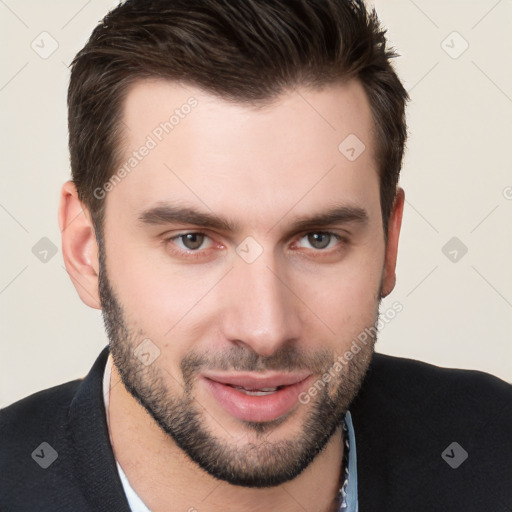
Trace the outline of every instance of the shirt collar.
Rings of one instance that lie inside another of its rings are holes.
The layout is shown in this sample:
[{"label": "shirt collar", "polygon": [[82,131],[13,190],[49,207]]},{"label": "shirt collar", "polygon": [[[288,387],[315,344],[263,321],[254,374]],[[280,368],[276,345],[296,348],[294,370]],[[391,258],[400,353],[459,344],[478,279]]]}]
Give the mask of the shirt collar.
[{"label": "shirt collar", "polygon": [[357,470],[356,442],[354,428],[350,411],[346,411],[344,425],[343,424],[345,469],[344,480],[339,492],[340,502],[339,512],[358,512]]}]

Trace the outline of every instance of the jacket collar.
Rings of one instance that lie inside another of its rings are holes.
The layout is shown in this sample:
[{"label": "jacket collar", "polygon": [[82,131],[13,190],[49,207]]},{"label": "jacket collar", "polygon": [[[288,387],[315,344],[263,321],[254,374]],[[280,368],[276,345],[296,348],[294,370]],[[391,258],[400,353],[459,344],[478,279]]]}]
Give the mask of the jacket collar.
[{"label": "jacket collar", "polygon": [[77,478],[77,483],[81,489],[84,496],[91,505],[91,509],[100,512],[130,512],[118,473],[107,427],[102,388],[102,379],[109,351],[107,346],[101,353],[95,362],[89,373],[80,385],[70,405],[67,426],[67,434],[71,448],[73,471]]}]

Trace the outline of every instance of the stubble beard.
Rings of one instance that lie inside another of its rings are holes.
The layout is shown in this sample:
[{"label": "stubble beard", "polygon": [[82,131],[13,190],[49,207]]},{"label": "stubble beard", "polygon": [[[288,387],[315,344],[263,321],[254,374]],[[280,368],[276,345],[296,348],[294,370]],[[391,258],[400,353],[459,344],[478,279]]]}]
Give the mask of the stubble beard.
[{"label": "stubble beard", "polygon": [[99,289],[105,326],[114,363],[127,390],[146,410],[165,433],[198,465],[213,477],[233,485],[256,488],[273,487],[294,479],[313,461],[336,432],[340,433],[345,414],[361,385],[372,357],[376,340],[376,329],[368,329],[374,334],[361,349],[330,382],[317,386],[318,392],[308,405],[298,404],[298,407],[309,407],[306,413],[299,411],[305,418],[293,438],[272,441],[267,438],[280,424],[288,420],[287,415],[270,422],[242,422],[245,427],[258,441],[236,446],[214,433],[208,423],[209,416],[194,399],[194,387],[198,373],[207,369],[230,369],[242,371],[271,370],[289,371],[307,369],[319,376],[317,382],[333,368],[337,355],[327,350],[316,351],[313,355],[300,352],[295,345],[287,345],[271,356],[264,358],[246,348],[234,346],[226,353],[212,357],[190,351],[180,362],[181,375],[174,376],[185,382],[182,392],[169,390],[165,377],[169,372],[158,365],[158,360],[145,367],[133,352],[145,337],[142,330],[127,324],[122,306],[108,279],[103,251],[100,243],[100,255]]}]

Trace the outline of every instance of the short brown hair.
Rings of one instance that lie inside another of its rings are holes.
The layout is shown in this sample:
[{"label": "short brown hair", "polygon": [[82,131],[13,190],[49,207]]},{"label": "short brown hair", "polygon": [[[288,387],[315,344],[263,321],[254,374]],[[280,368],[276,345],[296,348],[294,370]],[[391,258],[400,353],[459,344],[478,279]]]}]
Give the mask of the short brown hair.
[{"label": "short brown hair", "polygon": [[129,86],[139,79],[157,77],[192,84],[222,98],[241,103],[261,104],[296,86],[318,87],[354,78],[361,82],[369,99],[375,125],[376,153],[380,176],[380,197],[385,235],[396,192],[406,137],[405,105],[408,97],[389,60],[397,54],[386,46],[385,31],[381,27],[375,11],[368,12],[360,0],[129,0],[112,10],[94,30],[89,40],[73,61],[68,95],[69,125],[69,142],[72,176],[80,199],[91,212],[98,241],[102,238],[105,204],[94,192],[111,178],[121,160],[121,117],[124,98]]}]

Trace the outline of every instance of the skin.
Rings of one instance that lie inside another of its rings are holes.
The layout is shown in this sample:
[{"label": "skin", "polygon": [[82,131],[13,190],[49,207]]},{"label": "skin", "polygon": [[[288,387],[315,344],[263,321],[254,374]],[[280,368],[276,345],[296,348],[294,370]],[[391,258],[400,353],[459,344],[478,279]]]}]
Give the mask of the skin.
[{"label": "skin", "polygon": [[[193,411],[212,442],[222,446],[227,460],[244,461],[270,475],[279,460],[271,458],[286,441],[294,441],[297,449],[304,446],[311,426],[319,427],[313,413],[331,398],[338,408],[321,421],[341,419],[362,380],[373,351],[372,343],[362,349],[338,376],[306,405],[297,404],[287,417],[272,424],[249,424],[233,417],[218,404],[197,376],[207,368],[255,369],[256,360],[259,370],[309,368],[317,378],[330,368],[336,356],[345,352],[359,333],[376,322],[380,298],[389,294],[395,285],[395,269],[404,198],[403,190],[398,189],[385,245],[379,195],[379,179],[374,152],[373,125],[369,104],[361,85],[355,81],[314,90],[302,88],[287,92],[262,109],[224,101],[199,89],[156,80],[137,83],[126,97],[124,116],[126,157],[142,145],[155,128],[193,95],[198,104],[107,196],[102,267],[89,211],[80,203],[73,182],[63,184],[59,214],[65,265],[84,304],[99,309],[102,301],[114,359],[109,407],[110,431],[114,452],[135,491],[153,511],[173,510],[228,511],[330,511],[339,486],[343,445],[339,426],[323,442],[323,449],[298,474],[267,487],[241,485],[202,469],[155,419],[155,408],[170,409],[179,403],[189,412]],[[233,230],[210,228],[185,222],[148,225],[138,219],[144,211],[164,203],[223,217],[238,226]],[[312,225],[297,232],[295,221],[322,213],[336,205],[365,210],[366,221],[339,221],[329,225]],[[147,337],[159,348],[160,356],[147,368],[132,356],[134,348]],[[356,134],[367,148],[355,161],[349,161],[337,147],[350,134]],[[200,232],[208,235],[198,250],[187,249],[179,234]],[[251,236],[250,255],[258,245],[262,253],[249,264],[235,250]],[[312,244],[308,233],[335,233],[324,250]],[[203,367],[185,375],[181,363],[203,357]],[[137,402],[137,391],[155,404]],[[245,448],[253,446],[252,459]]]}]

